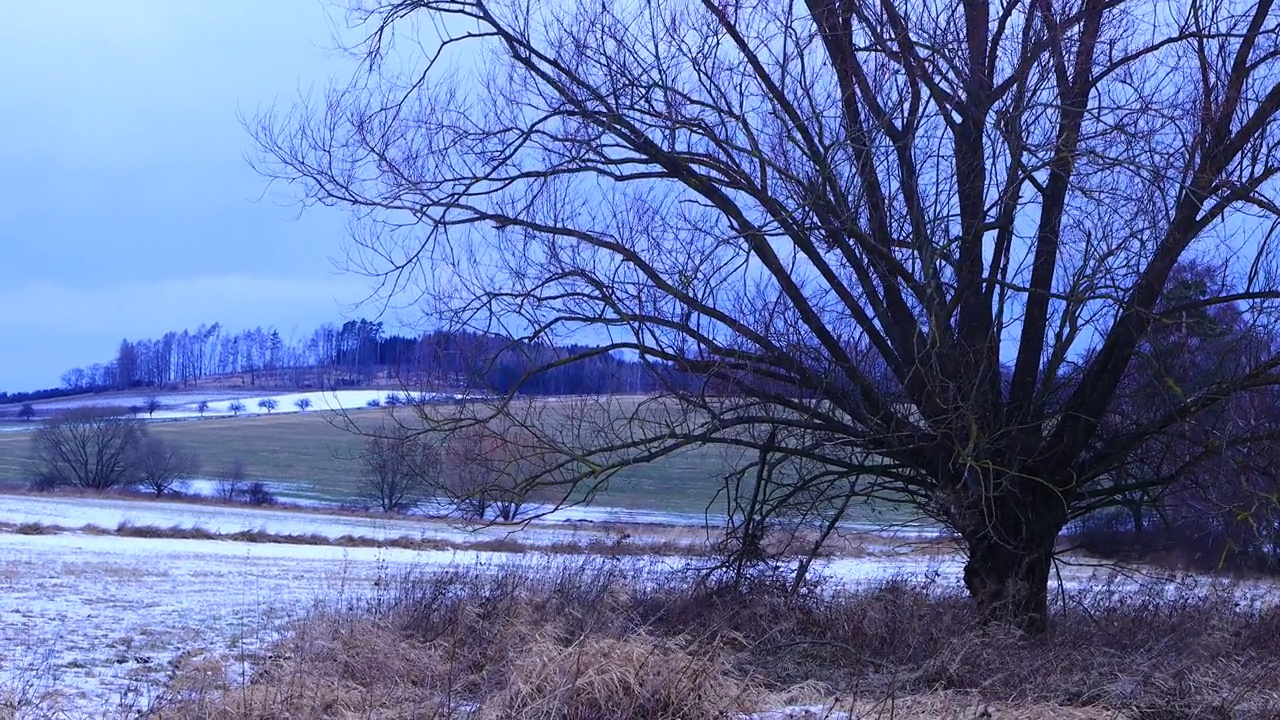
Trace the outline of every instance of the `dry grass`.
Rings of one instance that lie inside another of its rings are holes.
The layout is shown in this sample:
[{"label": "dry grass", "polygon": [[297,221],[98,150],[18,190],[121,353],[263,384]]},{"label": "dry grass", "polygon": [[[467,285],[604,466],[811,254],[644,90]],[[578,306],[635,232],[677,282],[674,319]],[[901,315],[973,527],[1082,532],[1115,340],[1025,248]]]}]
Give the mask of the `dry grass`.
[{"label": "dry grass", "polygon": [[38,522],[24,522],[13,527],[13,532],[22,535],[39,535],[56,534],[59,530],[56,526],[48,525]]},{"label": "dry grass", "polygon": [[1132,713],[1122,712],[1102,707],[1070,707],[1057,704],[1028,701],[1010,702],[984,700],[979,693],[940,691],[904,697],[857,701],[847,708],[832,707],[836,712],[843,711],[849,717],[861,720],[1125,720],[1138,717]]},{"label": "dry grass", "polygon": [[[381,539],[347,534],[334,538],[317,533],[297,534],[274,533],[264,530],[244,530],[228,533],[216,532],[197,526],[174,526],[139,525],[126,520],[121,522],[112,530],[91,524],[80,527],[78,531],[87,535],[194,540],[211,540],[252,543],[375,548],[390,547],[420,551],[429,550],[453,550],[519,554],[529,553],[552,555],[620,557],[699,557],[705,555],[706,548],[675,541],[650,542],[638,539],[622,538],[599,538],[581,542],[567,541],[533,544],[510,538],[462,541],[405,536]],[[54,524],[27,522],[20,524],[0,523],[0,529],[26,535],[54,535],[77,530]]]},{"label": "dry grass", "polygon": [[799,598],[715,592],[683,576],[654,574],[617,560],[595,558],[493,570],[465,569],[393,579],[371,598],[317,610],[301,622],[243,686],[180,668],[163,704],[163,718],[373,717],[384,718],[735,718],[750,710],[822,703],[854,718],[1275,718],[1280,698],[1280,609],[1249,609],[1223,590],[1186,589],[1169,598],[1158,592],[1134,595],[1104,590],[1068,598],[1049,637],[1034,639],[974,623],[968,601],[952,593],[895,581],[864,592],[813,591]]},{"label": "dry grass", "polygon": [[735,676],[728,660],[713,648],[686,647],[682,642],[652,636],[642,631],[623,637],[586,637],[567,646],[549,637],[541,637],[522,647],[512,663],[507,683],[483,702],[481,716],[494,719],[519,717],[528,720],[594,719],[598,718],[671,719],[721,718],[732,709],[747,710],[751,693],[748,684]]}]

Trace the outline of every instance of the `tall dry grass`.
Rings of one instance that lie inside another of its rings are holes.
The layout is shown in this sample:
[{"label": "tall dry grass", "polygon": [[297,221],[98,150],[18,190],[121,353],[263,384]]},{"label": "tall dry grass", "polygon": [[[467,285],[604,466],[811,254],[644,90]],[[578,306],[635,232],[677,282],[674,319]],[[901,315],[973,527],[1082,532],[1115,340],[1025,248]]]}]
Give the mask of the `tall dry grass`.
[{"label": "tall dry grass", "polygon": [[317,609],[297,624],[245,684],[233,685],[212,667],[178,667],[154,716],[166,718],[513,718],[570,720],[644,718],[736,718],[788,705],[813,704],[831,717],[906,718],[1280,718],[1280,609],[1243,604],[1228,588],[1133,591],[1113,587],[1067,596],[1048,637],[1028,638],[1008,629],[976,625],[967,600],[956,592],[893,579],[861,592],[814,588],[796,598],[761,590],[748,594],[711,589],[679,574],[655,572],[623,559],[588,558],[491,569],[467,568],[394,578],[370,596]]}]

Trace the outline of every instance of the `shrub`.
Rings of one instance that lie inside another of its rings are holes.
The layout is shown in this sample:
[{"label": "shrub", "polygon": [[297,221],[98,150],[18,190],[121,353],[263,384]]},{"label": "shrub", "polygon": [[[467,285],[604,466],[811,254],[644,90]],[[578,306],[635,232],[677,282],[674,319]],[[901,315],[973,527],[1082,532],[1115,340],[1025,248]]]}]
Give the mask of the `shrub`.
[{"label": "shrub", "polygon": [[166,441],[158,437],[149,436],[143,439],[133,462],[136,482],[140,487],[153,492],[157,498],[171,490],[178,481],[195,473],[199,464],[199,459],[194,453]]},{"label": "shrub", "polygon": [[1210,513],[1180,514],[1167,520],[1136,526],[1127,511],[1102,511],[1079,519],[1063,532],[1063,540],[1068,546],[1102,558],[1152,563],[1166,567],[1207,572],[1238,571],[1265,573],[1280,573],[1280,549],[1263,542],[1250,542],[1250,539],[1275,538],[1276,530],[1253,529],[1242,537],[1238,526],[1249,523],[1234,517],[1216,517]]},{"label": "shrub", "polygon": [[402,426],[384,426],[378,432],[366,438],[363,452],[360,458],[360,484],[362,496],[384,512],[408,512],[419,506],[437,485],[441,469],[441,456],[438,448],[422,435]]},{"label": "shrub", "polygon": [[276,496],[270,491],[265,483],[261,481],[252,481],[244,488],[243,497],[245,502],[251,505],[260,506],[273,505],[278,502]]}]

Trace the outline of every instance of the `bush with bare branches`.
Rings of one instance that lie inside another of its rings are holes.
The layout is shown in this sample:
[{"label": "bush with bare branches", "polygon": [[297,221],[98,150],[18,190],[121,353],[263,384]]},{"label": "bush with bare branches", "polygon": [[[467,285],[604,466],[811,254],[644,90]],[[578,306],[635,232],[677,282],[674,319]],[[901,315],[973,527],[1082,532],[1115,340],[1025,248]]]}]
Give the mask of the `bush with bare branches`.
[{"label": "bush with bare branches", "polygon": [[444,446],[441,489],[445,497],[466,517],[482,521],[512,522],[522,519],[533,492],[546,482],[547,473],[558,465],[558,457],[532,434],[519,428],[477,424],[449,436]]},{"label": "bush with bare branches", "polygon": [[248,470],[247,463],[241,458],[233,458],[225,467],[219,469],[214,484],[214,491],[215,497],[226,502],[232,502],[240,500],[246,491],[248,480]]},{"label": "bush with bare branches", "polygon": [[441,472],[441,455],[438,447],[422,434],[400,425],[386,425],[366,437],[363,452],[359,458],[362,471],[360,481],[363,496],[384,512],[406,512],[416,509],[439,487]]},{"label": "bush with bare branches", "polygon": [[169,491],[182,479],[191,477],[199,468],[198,456],[185,448],[156,437],[148,435],[142,439],[133,460],[134,481],[142,488],[151,491],[158,497]]}]

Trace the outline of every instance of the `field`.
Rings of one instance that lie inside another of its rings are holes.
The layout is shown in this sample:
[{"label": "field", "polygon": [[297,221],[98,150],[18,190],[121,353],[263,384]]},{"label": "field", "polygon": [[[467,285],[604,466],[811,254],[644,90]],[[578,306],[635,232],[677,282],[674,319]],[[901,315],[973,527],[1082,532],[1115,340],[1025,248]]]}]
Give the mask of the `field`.
[{"label": "field", "polygon": [[[480,717],[565,717],[538,712],[571,701],[589,708],[575,717],[654,717],[650,710],[618,710],[670,692],[668,717],[742,718],[1079,718],[1177,716],[1187,702],[1263,706],[1280,698],[1274,674],[1253,669],[1280,667],[1267,627],[1280,627],[1274,586],[1258,578],[1221,585],[1213,578],[1109,564],[1072,552],[1063,557],[1053,576],[1062,629],[1052,651],[973,627],[962,593],[964,558],[945,536],[840,532],[810,571],[815,590],[794,603],[764,589],[728,601],[701,595],[694,580],[714,561],[700,519],[730,461],[720,451],[694,448],[654,463],[632,468],[577,517],[614,518],[612,507],[661,524],[566,523],[552,516],[519,528],[463,528],[442,520],[298,505],[268,508],[65,493],[0,495],[0,718],[125,717],[459,717],[452,683],[457,676]],[[148,426],[152,433],[200,452],[208,476],[239,459],[287,498],[342,503],[353,499],[361,441],[329,410],[198,417],[174,402]],[[0,429],[0,482],[19,483],[32,475],[31,427],[12,422]],[[347,419],[377,426],[388,410],[364,408],[356,395],[347,397]],[[423,643],[424,623],[433,624],[451,640]],[[537,409],[545,423],[562,422],[562,405]],[[792,706],[817,708],[811,716],[772,710]],[[1225,624],[1265,628],[1251,633],[1224,630]],[[670,669],[690,662],[704,677]],[[1143,716],[1140,705],[1176,713]],[[1087,699],[1077,693],[1084,686],[1103,688]],[[1177,686],[1152,680],[1177,675]]]},{"label": "field", "polygon": [[[292,411],[290,396],[281,396],[281,410],[270,414],[255,412],[236,417],[216,416],[195,419],[190,411],[162,410],[149,428],[155,435],[190,448],[200,454],[202,475],[216,477],[236,459],[244,460],[250,477],[268,481],[282,498],[345,504],[356,499],[362,438],[344,428],[343,417],[333,410]],[[607,488],[596,497],[595,505],[641,513],[678,514],[690,522],[710,511],[713,516],[724,512],[722,501],[716,499],[730,462],[722,449],[693,447],[652,462],[627,468],[613,477]],[[35,474],[30,434],[11,422],[7,432],[0,432],[0,483],[12,485],[26,482]],[[355,391],[344,414],[362,427],[375,427],[386,417],[387,409],[363,409],[364,396],[379,392]],[[899,521],[904,513],[863,506],[854,521],[874,522],[887,516]],[[547,417],[555,418],[561,403],[547,401]],[[256,410],[256,398],[247,398],[244,405]]]},{"label": "field", "polygon": [[[31,710],[21,717],[80,717],[91,708],[97,716],[132,717],[154,700],[179,662],[213,663],[242,680],[291,621],[320,603],[332,607],[365,598],[404,573],[531,563],[568,555],[548,555],[554,542],[617,551],[622,532],[595,525],[568,527],[560,523],[535,524],[514,532],[497,528],[463,531],[438,521],[338,515],[325,513],[88,497],[0,496],[0,616],[0,718],[9,702]],[[906,555],[872,536],[852,554],[823,560],[820,571],[847,583],[864,583],[891,575],[958,578],[956,557],[943,553]],[[706,544],[691,529],[631,528],[626,544],[636,544],[640,552],[609,556],[611,562],[652,569],[696,566],[703,561],[697,556],[659,556],[659,545],[645,545],[666,536]],[[511,550],[410,550],[394,544],[398,538],[459,544],[490,539]],[[290,535],[322,539],[308,544],[286,543],[272,538]],[[189,529],[201,529],[219,537],[193,539]],[[149,527],[154,537],[128,532]],[[356,544],[357,539],[383,545]]]},{"label": "field", "polygon": [[[237,458],[245,461],[250,477],[273,481],[287,497],[335,502],[351,502],[358,490],[355,478],[359,471],[357,457],[361,449],[361,438],[339,426],[340,420],[325,411],[151,423],[150,429],[155,435],[187,446],[200,454],[203,475],[215,476]],[[701,513],[716,491],[725,460],[716,450],[693,450],[630,470],[620,476],[600,499],[605,504],[631,509],[678,513]],[[19,483],[33,476],[34,466],[30,432],[8,432],[0,434],[0,482]],[[351,417],[374,425],[384,410],[352,411]]]},{"label": "field", "polygon": [[[442,522],[78,497],[0,497],[0,713],[3,718],[471,717],[468,713],[431,712],[441,682],[505,708],[478,717],[567,717],[516,711],[508,704],[593,703],[596,692],[611,704],[569,717],[862,718],[1084,718],[1197,717],[1201,714],[1141,714],[1137,702],[1253,701],[1274,688],[1272,637],[1274,590],[1263,582],[1217,586],[1202,579],[1136,574],[1076,557],[1060,567],[1065,619],[1052,653],[1016,637],[969,628],[959,591],[963,559],[938,544],[928,551],[869,535],[845,554],[821,559],[813,570],[835,594],[831,606],[812,596],[800,612],[765,595],[738,599],[742,608],[732,613],[681,595],[704,558],[698,556],[551,554],[538,546],[564,537],[562,525],[534,525],[516,532],[512,551],[431,550],[186,537],[181,528],[389,539],[409,533],[425,539],[466,539]],[[676,713],[622,712],[616,704],[667,694],[677,679],[732,685],[734,693],[676,692]],[[611,531],[589,527],[572,531],[579,542]],[[119,534],[154,522],[156,538]],[[815,714],[748,711],[810,706]],[[1235,662],[1257,647],[1259,666]],[[504,689],[507,677],[523,677],[528,684]],[[1100,619],[1075,611],[1087,601]],[[714,674],[688,676],[710,661]],[[652,531],[631,527],[638,544]],[[1217,717],[1272,717],[1264,714],[1213,714]]]}]

